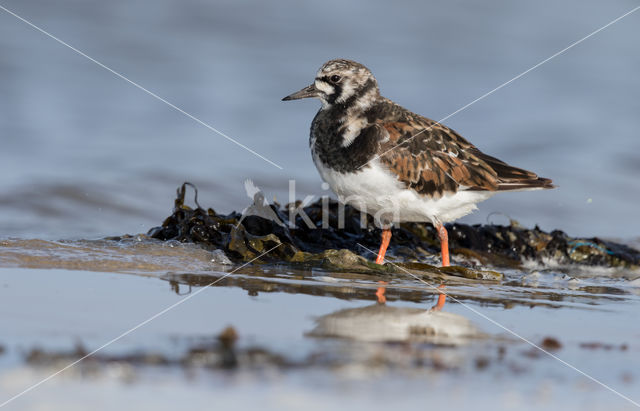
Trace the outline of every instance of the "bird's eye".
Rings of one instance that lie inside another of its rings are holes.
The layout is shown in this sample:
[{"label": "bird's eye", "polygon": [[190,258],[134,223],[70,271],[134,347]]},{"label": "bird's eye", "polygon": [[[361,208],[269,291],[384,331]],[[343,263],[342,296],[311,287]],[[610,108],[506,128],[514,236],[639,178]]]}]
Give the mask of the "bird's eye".
[{"label": "bird's eye", "polygon": [[338,75],[332,75],[330,78],[331,82],[336,83],[340,81],[341,77]]}]

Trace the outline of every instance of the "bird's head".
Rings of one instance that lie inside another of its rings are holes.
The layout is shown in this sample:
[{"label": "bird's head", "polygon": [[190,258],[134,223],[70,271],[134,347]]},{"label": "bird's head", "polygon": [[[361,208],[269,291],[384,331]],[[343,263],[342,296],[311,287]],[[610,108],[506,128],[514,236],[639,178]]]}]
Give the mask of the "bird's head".
[{"label": "bird's head", "polygon": [[377,81],[369,69],[363,65],[354,61],[343,59],[335,59],[327,62],[318,70],[315,80],[311,85],[281,99],[285,101],[306,98],[317,98],[321,100],[324,109],[339,105],[348,107],[354,104],[366,105],[379,96]]}]

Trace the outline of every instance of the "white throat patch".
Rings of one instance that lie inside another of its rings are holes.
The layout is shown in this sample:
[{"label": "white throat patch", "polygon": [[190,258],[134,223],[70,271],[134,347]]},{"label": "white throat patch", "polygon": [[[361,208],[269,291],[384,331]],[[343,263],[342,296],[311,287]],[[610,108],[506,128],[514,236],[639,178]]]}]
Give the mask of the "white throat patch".
[{"label": "white throat patch", "polygon": [[323,92],[328,95],[332,95],[335,91],[334,87],[324,81],[319,80],[315,80],[315,87],[319,90]]}]

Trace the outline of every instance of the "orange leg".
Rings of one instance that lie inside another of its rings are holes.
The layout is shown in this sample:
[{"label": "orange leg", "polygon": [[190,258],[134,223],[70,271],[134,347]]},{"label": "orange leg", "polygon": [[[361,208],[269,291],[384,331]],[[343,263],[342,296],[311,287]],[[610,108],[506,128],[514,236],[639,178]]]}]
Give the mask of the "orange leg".
[{"label": "orange leg", "polygon": [[[446,295],[442,292],[440,292],[438,298],[436,305],[434,305],[431,309],[431,310],[436,311],[440,311],[444,307],[446,300]],[[437,288],[441,289],[444,289],[446,285],[442,284]]]},{"label": "orange leg", "polygon": [[384,281],[379,281],[378,283],[382,285],[376,290],[377,302],[380,304],[385,304],[386,302],[386,298],[385,293],[386,287],[385,287],[388,283]]},{"label": "orange leg", "polygon": [[389,228],[384,228],[382,232],[382,240],[378,255],[377,256],[376,260],[376,264],[383,264],[385,254],[389,244],[391,237],[391,229]]},{"label": "orange leg", "polygon": [[447,231],[443,224],[440,224],[436,227],[441,244],[442,265],[443,267],[450,266],[449,256],[448,235]]}]

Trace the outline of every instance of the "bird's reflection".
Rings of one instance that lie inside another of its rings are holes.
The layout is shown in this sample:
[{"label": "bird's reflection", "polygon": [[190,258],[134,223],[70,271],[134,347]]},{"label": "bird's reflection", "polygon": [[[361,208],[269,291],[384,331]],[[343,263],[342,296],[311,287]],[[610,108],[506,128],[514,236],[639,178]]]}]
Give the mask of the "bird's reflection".
[{"label": "bird's reflection", "polygon": [[404,307],[387,306],[385,292],[388,283],[379,281],[379,286],[375,293],[378,300],[375,304],[357,308],[344,309],[317,318],[315,328],[307,335],[319,337],[345,338],[359,341],[380,342],[418,341],[441,345],[461,345],[481,335],[477,328],[466,318],[460,315],[443,311],[446,300],[446,296],[443,291],[444,285],[439,286],[439,293],[436,304],[428,309]]},{"label": "bird's reflection", "polygon": [[[379,286],[377,289],[375,294],[377,298],[377,302],[380,304],[386,304],[387,301],[385,293],[388,282],[384,281],[378,281]],[[437,302],[430,310],[439,311],[444,307],[446,300],[446,295],[444,292],[445,285],[442,284],[438,287],[439,291]]]}]

